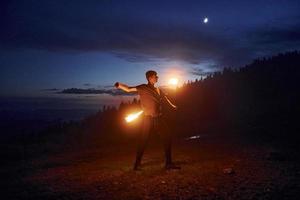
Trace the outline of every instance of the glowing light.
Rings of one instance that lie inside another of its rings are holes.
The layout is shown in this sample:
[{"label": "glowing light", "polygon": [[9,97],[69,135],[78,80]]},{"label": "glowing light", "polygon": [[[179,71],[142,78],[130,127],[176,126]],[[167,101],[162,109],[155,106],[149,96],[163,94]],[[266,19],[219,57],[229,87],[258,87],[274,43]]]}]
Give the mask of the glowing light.
[{"label": "glowing light", "polygon": [[139,117],[143,112],[143,110],[138,112],[130,114],[129,115],[125,117],[126,122],[128,123],[133,121]]},{"label": "glowing light", "polygon": [[178,82],[178,79],[176,78],[172,78],[169,80],[169,84],[175,86],[177,86]]},{"label": "glowing light", "polygon": [[196,136],[192,136],[185,139],[188,140],[197,139],[201,137],[200,135],[194,135]]},{"label": "glowing light", "polygon": [[206,16],[203,20],[203,21],[205,24],[208,23],[208,18]]}]

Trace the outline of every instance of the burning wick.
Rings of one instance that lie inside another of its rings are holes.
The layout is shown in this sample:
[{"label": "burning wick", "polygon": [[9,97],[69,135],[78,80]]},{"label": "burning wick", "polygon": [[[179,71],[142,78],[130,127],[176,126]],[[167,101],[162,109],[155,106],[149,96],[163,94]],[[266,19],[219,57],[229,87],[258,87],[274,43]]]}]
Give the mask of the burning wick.
[{"label": "burning wick", "polygon": [[126,117],[125,118],[125,119],[127,123],[131,122],[139,117],[143,112],[143,111],[143,110],[136,113],[130,114]]}]

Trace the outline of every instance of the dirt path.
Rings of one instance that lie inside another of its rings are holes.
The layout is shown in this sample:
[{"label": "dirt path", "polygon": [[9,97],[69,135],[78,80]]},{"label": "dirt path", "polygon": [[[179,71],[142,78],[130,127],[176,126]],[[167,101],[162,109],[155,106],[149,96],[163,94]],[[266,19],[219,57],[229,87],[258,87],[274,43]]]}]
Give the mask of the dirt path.
[{"label": "dirt path", "polygon": [[233,142],[227,143],[218,142],[211,140],[196,140],[192,141],[181,141],[174,144],[173,156],[175,163],[181,166],[181,170],[164,171],[163,166],[163,154],[162,147],[149,146],[143,159],[143,170],[136,172],[132,171],[132,165],[134,160],[135,152],[134,147],[97,149],[82,152],[63,154],[43,159],[34,160],[28,164],[28,171],[22,174],[21,180],[13,182],[9,186],[12,193],[10,198],[23,199],[129,199],[258,199],[296,199],[299,188],[299,177],[300,169],[297,161],[288,159],[276,159],[276,150],[264,147],[251,146]]}]

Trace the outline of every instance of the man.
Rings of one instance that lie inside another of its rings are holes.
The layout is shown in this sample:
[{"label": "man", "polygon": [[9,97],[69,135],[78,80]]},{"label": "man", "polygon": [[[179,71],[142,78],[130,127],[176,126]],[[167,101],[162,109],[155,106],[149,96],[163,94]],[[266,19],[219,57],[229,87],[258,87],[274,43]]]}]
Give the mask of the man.
[{"label": "man", "polygon": [[164,118],[164,110],[168,109],[168,107],[174,110],[178,109],[166,96],[160,89],[153,85],[158,82],[158,77],[156,72],[152,70],[146,71],[146,78],[149,84],[141,84],[137,86],[130,87],[125,84],[118,82],[115,83],[115,87],[123,90],[126,92],[138,92],[140,98],[141,106],[143,110],[143,118],[142,129],[141,133],[139,137],[136,156],[136,159],[133,170],[140,170],[141,163],[142,157],[150,135],[154,132],[159,132],[160,136],[163,141],[165,154],[165,169],[169,170],[172,169],[180,169],[180,167],[173,164],[171,156],[171,133]]}]

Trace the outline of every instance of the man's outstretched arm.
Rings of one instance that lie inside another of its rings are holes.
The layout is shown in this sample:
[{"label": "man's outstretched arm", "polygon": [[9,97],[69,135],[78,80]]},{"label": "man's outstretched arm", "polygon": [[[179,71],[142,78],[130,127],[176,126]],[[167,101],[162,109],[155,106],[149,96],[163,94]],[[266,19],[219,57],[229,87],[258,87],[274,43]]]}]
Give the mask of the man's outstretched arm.
[{"label": "man's outstretched arm", "polygon": [[115,85],[116,88],[121,89],[126,92],[133,92],[137,91],[136,87],[129,87],[128,85],[118,82],[116,82]]}]

